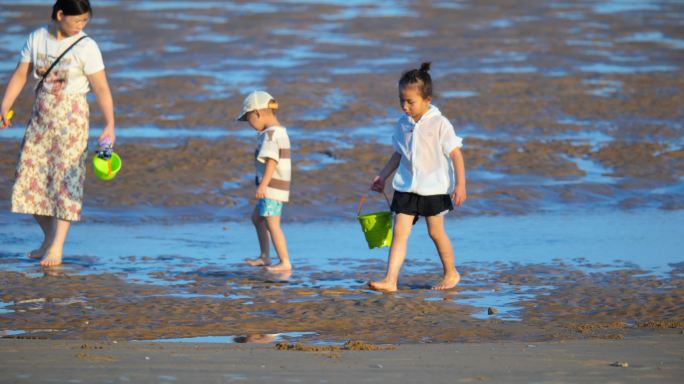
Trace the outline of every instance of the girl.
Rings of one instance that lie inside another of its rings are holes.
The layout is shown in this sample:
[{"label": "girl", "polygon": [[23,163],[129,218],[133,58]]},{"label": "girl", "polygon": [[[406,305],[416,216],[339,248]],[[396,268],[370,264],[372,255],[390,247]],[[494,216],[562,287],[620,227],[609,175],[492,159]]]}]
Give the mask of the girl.
[{"label": "girl", "polygon": [[52,8],[52,23],[31,33],[21,53],[20,61],[9,81],[0,108],[3,129],[10,125],[7,115],[30,75],[38,82],[35,91],[35,101],[22,144],[12,194],[12,212],[32,214],[45,236],[39,248],[28,253],[28,257],[40,259],[40,266],[52,266],[61,264],[63,247],[71,222],[80,220],[87,149],[89,107],[86,98],[86,94],[92,87],[106,123],[98,141],[113,144],[115,140],[113,104],[101,54],[96,43],[82,31],[93,14],[88,0],[57,0]]},{"label": "girl", "polygon": [[[395,152],[379,174],[372,181],[371,189],[377,192],[383,192],[388,175],[397,170],[392,184],[395,191],[390,209],[396,214],[393,231],[393,239],[389,254],[386,275],[383,280],[369,283],[370,288],[380,291],[392,292],[397,290],[397,282],[400,270],[406,255],[408,238],[412,228],[419,216],[425,216],[429,234],[436,247],[443,265],[444,275],[443,280],[431,288],[438,290],[451,289],[459,283],[460,276],[455,267],[452,245],[444,229],[444,215],[453,208],[452,200],[459,207],[466,199],[465,167],[461,151],[462,139],[455,135],[453,126],[432,103],[432,81],[429,73],[430,63],[423,63],[419,69],[410,70],[402,75],[398,85],[400,105],[405,115],[400,118],[392,139]],[[448,166],[451,159],[456,176],[456,185],[450,197],[448,193],[452,185],[453,175]]]}]

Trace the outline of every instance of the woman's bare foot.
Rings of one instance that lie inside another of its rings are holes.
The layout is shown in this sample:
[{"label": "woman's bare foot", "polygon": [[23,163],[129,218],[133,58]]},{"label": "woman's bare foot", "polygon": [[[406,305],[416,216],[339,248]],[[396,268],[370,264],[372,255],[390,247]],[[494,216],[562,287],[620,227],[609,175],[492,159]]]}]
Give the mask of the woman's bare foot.
[{"label": "woman's bare foot", "polygon": [[397,286],[396,282],[388,282],[388,281],[384,279],[384,280],[377,282],[368,282],[368,285],[371,289],[382,292],[393,292],[397,291]]},{"label": "woman's bare foot", "polygon": [[260,258],[250,259],[245,259],[245,263],[251,266],[268,266],[272,263],[270,263],[270,259],[266,258],[258,257]]},{"label": "woman's bare foot", "polygon": [[447,290],[453,288],[459,283],[460,279],[460,275],[457,271],[454,275],[449,275],[444,277],[441,282],[440,282],[432,287],[432,290]]},{"label": "woman's bare foot", "polygon": [[50,251],[41,259],[40,264],[41,266],[46,267],[50,267],[60,265],[62,262],[62,256],[61,252],[54,251]]},{"label": "woman's bare foot", "polygon": [[292,267],[290,263],[280,263],[273,266],[266,266],[265,269],[269,272],[274,273],[278,273],[287,272],[292,270]]}]

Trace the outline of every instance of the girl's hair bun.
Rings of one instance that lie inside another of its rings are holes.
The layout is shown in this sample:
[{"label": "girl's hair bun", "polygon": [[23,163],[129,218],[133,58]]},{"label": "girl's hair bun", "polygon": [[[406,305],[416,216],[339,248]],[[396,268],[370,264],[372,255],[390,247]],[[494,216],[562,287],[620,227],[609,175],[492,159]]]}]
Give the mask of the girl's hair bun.
[{"label": "girl's hair bun", "polygon": [[402,89],[408,86],[417,86],[419,89],[423,98],[432,97],[432,80],[429,73],[430,67],[430,62],[423,62],[419,69],[413,69],[408,71],[403,74],[399,81],[399,88]]}]

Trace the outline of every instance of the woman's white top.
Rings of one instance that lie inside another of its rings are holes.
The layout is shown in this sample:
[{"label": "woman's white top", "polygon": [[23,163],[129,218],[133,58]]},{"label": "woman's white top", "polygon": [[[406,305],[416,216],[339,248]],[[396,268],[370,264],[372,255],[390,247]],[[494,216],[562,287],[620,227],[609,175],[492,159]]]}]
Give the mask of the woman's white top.
[{"label": "woman's white top", "polygon": [[[64,93],[68,94],[87,93],[90,89],[87,76],[105,69],[101,53],[96,43],[92,38],[89,37],[81,41],[68,52],[51,71],[43,85],[46,91],[53,93]],[[39,81],[56,58],[77,40],[86,35],[83,31],[78,34],[58,41],[54,36],[50,35],[46,27],[41,27],[30,34],[21,52],[20,62],[25,63],[29,62],[33,64],[33,78]]]},{"label": "woman's white top", "polygon": [[428,111],[416,122],[407,115],[402,116],[399,120],[392,138],[394,148],[401,156],[401,160],[393,180],[393,188],[397,191],[414,193],[425,196],[451,193],[453,189],[454,181],[453,168],[449,155],[456,148],[462,148],[462,138],[456,136],[453,127],[447,118],[443,116],[437,107],[431,105]]}]

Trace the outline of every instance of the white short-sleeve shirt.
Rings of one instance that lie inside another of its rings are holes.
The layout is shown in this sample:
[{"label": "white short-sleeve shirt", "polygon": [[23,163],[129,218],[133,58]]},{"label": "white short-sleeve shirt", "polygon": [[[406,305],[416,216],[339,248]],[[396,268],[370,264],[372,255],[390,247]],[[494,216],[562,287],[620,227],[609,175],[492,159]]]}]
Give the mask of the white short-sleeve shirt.
[{"label": "white short-sleeve shirt", "polygon": [[[81,41],[66,54],[51,71],[43,84],[44,89],[51,93],[81,94],[86,93],[90,90],[89,83],[87,76],[100,71],[105,68],[100,50],[93,38],[89,37]],[[21,52],[20,62],[25,63],[29,62],[33,64],[33,78],[38,82],[56,58],[77,40],[86,35],[83,31],[76,35],[60,40],[51,35],[45,26],[36,30],[30,34]]]},{"label": "white short-sleeve shirt", "polygon": [[259,132],[255,154],[256,172],[257,170],[256,181],[257,185],[260,183],[265,171],[265,163],[268,158],[272,159],[277,162],[276,167],[266,191],[266,198],[285,202],[289,201],[289,194],[291,178],[291,152],[290,143],[286,128],[279,126],[271,126]]},{"label": "white short-sleeve shirt", "polygon": [[447,194],[453,190],[454,179],[453,170],[449,156],[454,149],[462,147],[462,139],[455,134],[452,124],[441,113],[437,107],[431,105],[429,109],[418,122],[414,122],[412,118],[406,115],[402,116],[399,120],[392,138],[392,142],[395,149],[401,156],[401,160],[393,180],[393,188],[398,191],[415,193],[423,196]]}]

